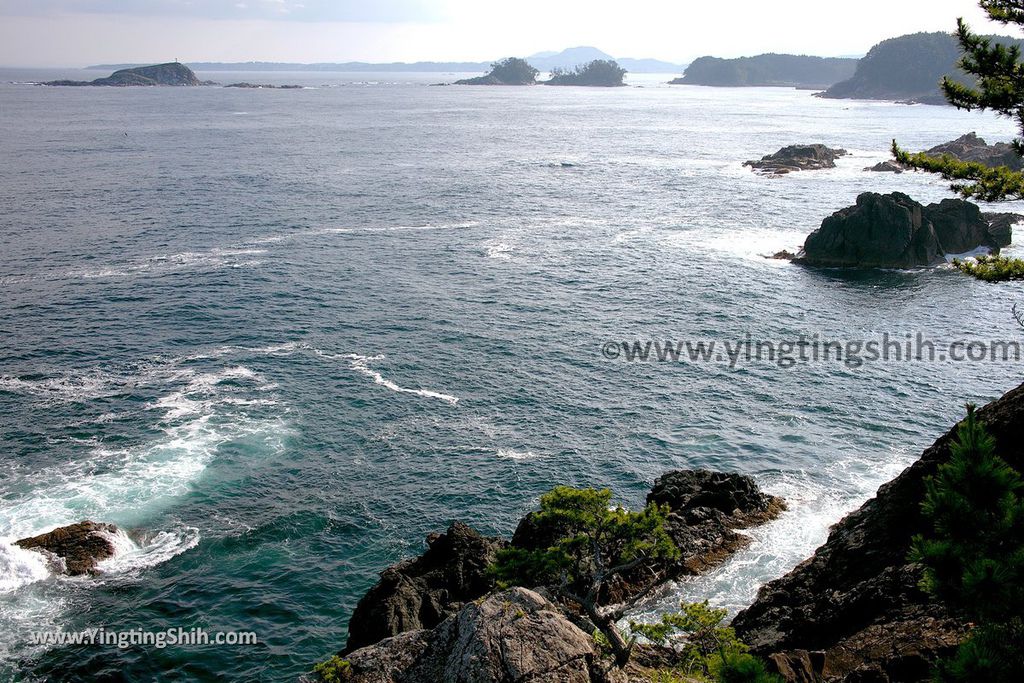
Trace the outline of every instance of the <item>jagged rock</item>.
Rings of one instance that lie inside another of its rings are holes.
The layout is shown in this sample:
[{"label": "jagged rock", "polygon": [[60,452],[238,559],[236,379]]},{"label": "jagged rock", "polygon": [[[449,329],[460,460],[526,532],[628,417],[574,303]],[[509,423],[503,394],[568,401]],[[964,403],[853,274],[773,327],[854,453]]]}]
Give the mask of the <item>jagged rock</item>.
[{"label": "jagged rock", "polygon": [[776,252],[770,256],[766,257],[775,260],[786,260],[791,261],[795,259],[798,255],[786,250],[781,250]]},{"label": "jagged rock", "polygon": [[890,160],[880,162],[873,166],[864,168],[864,171],[877,172],[890,172],[900,174],[905,170],[903,166],[897,162]]},{"label": "jagged rock", "polygon": [[1006,166],[1015,171],[1024,170],[1024,160],[1016,152],[1010,143],[996,143],[989,145],[973,131],[953,141],[941,144],[925,151],[927,155],[938,156],[948,154],[962,161],[978,162],[990,166]]},{"label": "jagged rock", "polygon": [[459,610],[465,602],[479,598],[494,587],[493,579],[488,576],[486,569],[494,561],[496,552],[508,544],[501,539],[484,537],[467,525],[455,521],[445,534],[432,534],[427,538],[428,547],[423,555],[404,561],[385,570],[380,579],[360,600],[350,622],[347,650],[354,650],[406,631],[431,628]]},{"label": "jagged rock", "polygon": [[940,203],[927,205],[924,210],[926,218],[931,221],[941,248],[945,254],[961,254],[984,246],[998,254],[999,246],[990,234],[990,226],[977,205],[960,199],[944,199]]},{"label": "jagged rock", "polygon": [[98,562],[113,557],[115,549],[108,535],[117,533],[118,528],[112,524],[94,522],[87,520],[75,524],[59,528],[44,534],[16,541],[15,545],[25,549],[41,551],[55,561],[51,562],[54,571],[74,576],[98,573],[97,566]]},{"label": "jagged rock", "polygon": [[1010,246],[1012,239],[1012,229],[1014,225],[1024,221],[1024,216],[1014,213],[986,213],[982,215],[989,225],[989,235],[995,243],[1001,248]]},{"label": "jagged rock", "polygon": [[[824,681],[859,680],[911,682],[929,680],[922,662],[948,653],[961,639],[966,627],[920,589],[921,568],[907,561],[912,537],[927,530],[928,524],[921,511],[926,478],[935,474],[938,465],[948,460],[955,427],[929,447],[919,460],[892,481],[882,486],[875,497],[833,527],[826,543],[790,573],[762,587],[755,602],[735,618],[732,624],[740,638],[763,657],[795,650],[824,651]],[[996,441],[998,454],[1020,471],[1024,466],[1024,452],[1018,447],[1024,437],[1024,384],[979,411],[978,415]]]},{"label": "jagged rock", "polygon": [[904,194],[899,192],[886,195],[865,192],[859,196],[855,206],[842,209],[824,220],[820,228],[809,235],[796,261],[815,266],[904,268],[927,267],[946,262],[946,254],[960,254],[983,247],[995,254],[1009,241],[1009,226],[993,229],[975,204],[957,199],[949,199],[925,207]]},{"label": "jagged rock", "polygon": [[566,619],[559,609],[533,591],[521,588],[515,588],[489,596],[478,603],[469,603],[431,631],[413,631],[346,655],[351,667],[344,680],[354,683],[517,683],[524,681],[540,683],[594,683],[605,678],[597,666],[598,654],[590,636]]},{"label": "jagged rock", "polygon": [[833,149],[821,144],[794,145],[783,148],[777,153],[764,156],[761,160],[757,161],[752,160],[744,162],[743,166],[749,166],[756,171],[768,174],[783,174],[795,171],[834,168],[836,158],[846,155],[847,151],[843,149]]}]

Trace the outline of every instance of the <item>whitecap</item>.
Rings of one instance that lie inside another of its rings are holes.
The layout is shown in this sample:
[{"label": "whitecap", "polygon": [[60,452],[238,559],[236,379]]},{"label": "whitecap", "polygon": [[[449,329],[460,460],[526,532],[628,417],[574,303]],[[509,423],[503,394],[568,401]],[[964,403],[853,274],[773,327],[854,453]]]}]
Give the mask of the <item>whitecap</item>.
[{"label": "whitecap", "polygon": [[383,355],[370,357],[354,354],[345,354],[341,357],[350,360],[352,369],[373,379],[375,383],[383,386],[397,393],[403,393],[441,400],[454,406],[461,400],[455,396],[425,389],[412,389],[403,387],[386,378],[380,373],[369,367],[369,363],[375,361],[384,359]]},{"label": "whitecap", "polygon": [[497,449],[497,455],[499,458],[508,459],[519,461],[526,460],[530,460],[539,457],[537,453],[527,450],[523,451],[519,451],[511,449]]}]

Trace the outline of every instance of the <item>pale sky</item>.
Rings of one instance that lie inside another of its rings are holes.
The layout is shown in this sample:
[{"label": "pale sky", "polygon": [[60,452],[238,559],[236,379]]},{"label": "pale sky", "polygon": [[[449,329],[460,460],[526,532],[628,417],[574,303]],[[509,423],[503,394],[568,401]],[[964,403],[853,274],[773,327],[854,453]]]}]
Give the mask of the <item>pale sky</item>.
[{"label": "pale sky", "polygon": [[1013,29],[988,22],[974,0],[702,0],[409,0],[0,0],[0,65],[77,67],[98,63],[152,63],[170,61],[284,61],[288,62],[395,61],[484,61],[582,45],[594,46],[617,57],[651,57],[682,64],[702,55],[729,57],[775,52],[829,56],[862,54],[881,39],[919,31],[953,31],[956,17],[963,16],[982,32],[1018,35]]}]

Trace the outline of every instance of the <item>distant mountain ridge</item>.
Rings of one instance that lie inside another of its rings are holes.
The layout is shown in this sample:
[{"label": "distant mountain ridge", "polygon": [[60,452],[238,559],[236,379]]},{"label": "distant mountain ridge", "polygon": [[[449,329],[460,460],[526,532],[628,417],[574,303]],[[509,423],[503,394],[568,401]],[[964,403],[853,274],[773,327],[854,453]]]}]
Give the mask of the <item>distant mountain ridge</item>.
[{"label": "distant mountain ridge", "polygon": [[675,79],[670,83],[677,84],[733,87],[742,86],[773,86],[807,88],[825,88],[851,77],[855,72],[858,60],[850,58],[826,58],[811,56],[769,53],[750,57],[727,59],[708,56],[700,57],[688,66],[683,77]]},{"label": "distant mountain ridge", "polygon": [[[358,61],[331,63],[297,63],[253,61],[249,62],[188,62],[195,71],[363,71],[392,72],[487,72],[497,59],[485,62],[440,62],[434,61],[377,63]],[[554,68],[570,69],[594,60],[615,59],[606,53],[594,47],[582,46],[567,49],[560,52],[541,52],[526,58],[527,62],[542,72],[549,72]],[[675,73],[681,71],[686,65],[651,59],[617,58],[617,62],[628,71],[639,73]],[[116,70],[136,68],[141,64],[102,64],[85,67],[91,70]]]}]

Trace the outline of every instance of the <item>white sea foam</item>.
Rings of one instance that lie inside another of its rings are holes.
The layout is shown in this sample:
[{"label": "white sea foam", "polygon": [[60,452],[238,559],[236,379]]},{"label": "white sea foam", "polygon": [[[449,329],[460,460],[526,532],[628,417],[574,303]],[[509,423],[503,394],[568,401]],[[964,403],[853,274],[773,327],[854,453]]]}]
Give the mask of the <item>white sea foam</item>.
[{"label": "white sea foam", "polygon": [[505,241],[486,246],[485,253],[488,258],[491,258],[507,260],[511,258],[513,247]]},{"label": "white sea foam", "polygon": [[20,548],[7,541],[0,540],[0,595],[11,592],[25,585],[48,578],[49,573],[49,567],[46,559],[41,553]]},{"label": "white sea foam", "polygon": [[540,457],[537,453],[528,450],[498,449],[496,454],[500,458],[521,461],[534,459]]},{"label": "white sea foam", "polygon": [[624,620],[655,621],[663,613],[677,609],[680,601],[690,602],[708,600],[713,606],[726,609],[733,614],[751,603],[762,585],[785,574],[815,551],[827,539],[830,526],[853,510],[874,493],[878,486],[894,477],[909,463],[897,458],[882,466],[853,466],[849,463],[836,463],[838,470],[829,474],[845,483],[841,486],[823,482],[805,473],[787,473],[766,476],[759,482],[765,491],[783,497],[789,508],[777,519],[765,525],[741,532],[751,538],[750,545],[733,556],[722,565],[700,576],[682,580],[660,595],[643,603]]},{"label": "white sea foam", "polygon": [[390,380],[386,379],[382,374],[369,367],[369,363],[383,359],[384,356],[369,357],[356,354],[344,354],[343,358],[349,359],[353,370],[373,379],[375,383],[383,386],[395,392],[416,395],[440,400],[455,406],[461,400],[455,396],[425,389],[412,389],[403,387]]}]

